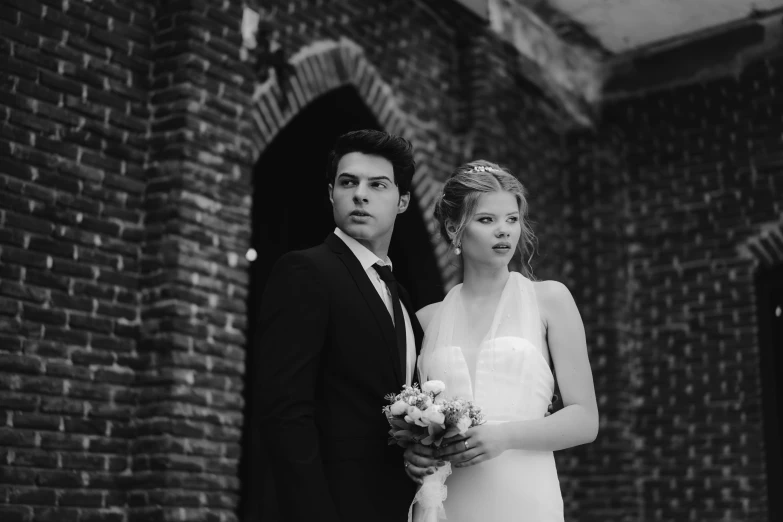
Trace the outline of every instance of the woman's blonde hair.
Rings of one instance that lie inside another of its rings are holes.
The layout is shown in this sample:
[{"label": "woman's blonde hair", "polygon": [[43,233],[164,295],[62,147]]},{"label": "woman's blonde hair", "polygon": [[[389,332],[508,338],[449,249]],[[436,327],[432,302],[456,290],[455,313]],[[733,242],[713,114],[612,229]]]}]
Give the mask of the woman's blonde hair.
[{"label": "woman's blonde hair", "polygon": [[460,244],[466,227],[475,214],[478,198],[483,194],[502,191],[512,193],[517,200],[520,216],[521,235],[517,247],[522,259],[521,271],[527,278],[534,279],[530,261],[536,249],[537,241],[528,219],[528,206],[525,189],[521,182],[506,169],[486,160],[477,160],[462,165],[456,168],[444,185],[442,194],[435,204],[434,215],[440,225],[440,232],[443,238],[449,241],[448,225],[453,225],[455,230],[454,237],[450,242],[453,247]]}]

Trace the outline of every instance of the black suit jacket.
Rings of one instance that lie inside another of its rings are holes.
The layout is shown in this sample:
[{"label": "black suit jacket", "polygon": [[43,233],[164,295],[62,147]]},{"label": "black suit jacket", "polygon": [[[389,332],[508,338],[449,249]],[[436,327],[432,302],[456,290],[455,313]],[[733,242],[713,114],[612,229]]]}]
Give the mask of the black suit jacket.
[{"label": "black suit jacket", "polygon": [[[277,497],[278,509],[284,520],[292,522],[404,521],[416,487],[404,472],[401,447],[387,445],[389,426],[382,412],[385,394],[398,392],[404,383],[404,370],[401,366],[391,316],[358,260],[342,240],[332,233],[321,246],[286,254],[274,266],[262,299],[257,347],[261,355],[258,405],[261,409],[262,429]],[[423,334],[406,292],[399,292],[411,320],[418,354]]]}]

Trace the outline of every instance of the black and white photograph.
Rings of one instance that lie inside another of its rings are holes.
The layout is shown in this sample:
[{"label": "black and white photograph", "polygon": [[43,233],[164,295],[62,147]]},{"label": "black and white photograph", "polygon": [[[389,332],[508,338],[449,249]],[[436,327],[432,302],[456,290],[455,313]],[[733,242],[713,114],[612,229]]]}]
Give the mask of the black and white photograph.
[{"label": "black and white photograph", "polygon": [[0,0],[0,522],[783,522],[783,0]]}]

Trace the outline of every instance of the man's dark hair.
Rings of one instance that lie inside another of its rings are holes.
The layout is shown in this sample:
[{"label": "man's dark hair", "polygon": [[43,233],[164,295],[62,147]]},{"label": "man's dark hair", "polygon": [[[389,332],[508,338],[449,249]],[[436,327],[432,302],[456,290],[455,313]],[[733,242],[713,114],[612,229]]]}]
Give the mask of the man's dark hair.
[{"label": "man's dark hair", "polygon": [[344,155],[355,152],[383,157],[393,165],[394,180],[402,196],[410,191],[412,179],[415,169],[412,146],[410,142],[402,137],[375,130],[357,130],[342,135],[338,137],[329,155],[327,170],[327,180],[329,184],[334,184],[339,162]]}]

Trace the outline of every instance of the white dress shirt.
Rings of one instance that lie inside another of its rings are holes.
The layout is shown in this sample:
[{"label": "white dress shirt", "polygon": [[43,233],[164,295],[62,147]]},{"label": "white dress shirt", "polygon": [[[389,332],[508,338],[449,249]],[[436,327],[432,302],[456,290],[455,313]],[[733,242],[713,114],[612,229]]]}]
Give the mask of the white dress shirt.
[{"label": "white dress shirt", "polygon": [[[385,304],[393,323],[394,319],[392,296],[388,287],[372,265],[376,263],[387,266],[392,269],[391,259],[382,260],[352,237],[346,234],[337,227],[333,233],[345,243],[359,261],[373,285]],[[416,359],[415,340],[409,315],[401,299],[400,302],[405,322],[406,338],[406,383],[411,386]]]}]

